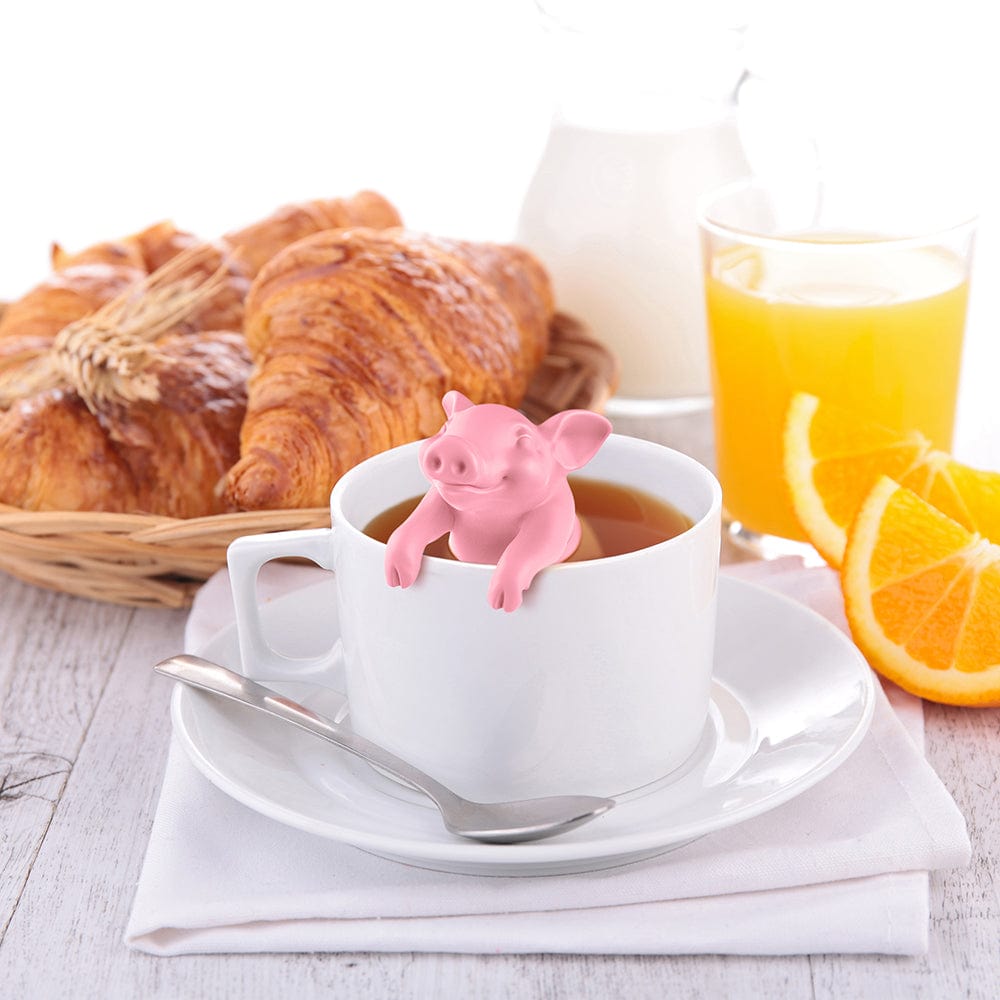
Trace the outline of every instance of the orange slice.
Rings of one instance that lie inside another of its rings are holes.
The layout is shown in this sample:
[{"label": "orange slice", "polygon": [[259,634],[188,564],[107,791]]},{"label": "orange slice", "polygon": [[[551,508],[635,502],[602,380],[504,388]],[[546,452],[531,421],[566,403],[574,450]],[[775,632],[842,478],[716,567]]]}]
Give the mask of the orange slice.
[{"label": "orange slice", "polygon": [[831,566],[841,566],[850,523],[873,485],[884,475],[904,485],[968,529],[1000,542],[1000,474],[976,470],[955,461],[949,454],[935,449],[920,432],[902,433],[874,423],[808,394],[795,394],[787,412],[784,434],[784,468],[795,512],[809,540]]},{"label": "orange slice", "polygon": [[955,705],[1000,706],[1000,548],[943,514],[909,490],[883,476],[864,500],[850,529],[841,577],[847,614],[854,640],[876,670],[908,691],[931,700]]}]

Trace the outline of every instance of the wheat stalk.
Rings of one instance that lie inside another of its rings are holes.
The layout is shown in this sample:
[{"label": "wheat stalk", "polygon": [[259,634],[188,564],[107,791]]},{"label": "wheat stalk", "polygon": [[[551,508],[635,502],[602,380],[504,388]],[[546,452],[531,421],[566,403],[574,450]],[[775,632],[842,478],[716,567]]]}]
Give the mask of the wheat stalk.
[{"label": "wheat stalk", "polygon": [[181,252],[161,268],[112,299],[91,314],[62,328],[48,353],[40,356],[36,364],[26,369],[23,363],[0,371],[0,406],[8,405],[16,399],[67,383],[75,390],[93,413],[111,403],[156,402],[159,398],[159,382],[155,367],[163,359],[154,342],[158,337],[181,322],[225,286],[232,256],[224,257],[218,267],[207,276],[189,271],[210,262],[218,251],[209,244],[201,244]]}]

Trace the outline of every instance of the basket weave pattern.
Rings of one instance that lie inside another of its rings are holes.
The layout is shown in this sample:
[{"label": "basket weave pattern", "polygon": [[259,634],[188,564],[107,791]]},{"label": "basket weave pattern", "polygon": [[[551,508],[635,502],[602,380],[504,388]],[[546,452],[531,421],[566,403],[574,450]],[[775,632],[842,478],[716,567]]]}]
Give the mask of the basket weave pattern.
[{"label": "basket weave pattern", "polygon": [[[93,512],[28,511],[0,504],[0,569],[33,584],[87,598],[133,606],[185,607],[201,583],[225,564],[226,547],[240,535],[329,526],[328,508],[242,512],[184,520],[154,515]],[[564,314],[557,314],[552,323],[550,350],[532,380],[521,408],[535,422],[567,408],[602,410],[617,384],[618,360],[581,323]]]}]

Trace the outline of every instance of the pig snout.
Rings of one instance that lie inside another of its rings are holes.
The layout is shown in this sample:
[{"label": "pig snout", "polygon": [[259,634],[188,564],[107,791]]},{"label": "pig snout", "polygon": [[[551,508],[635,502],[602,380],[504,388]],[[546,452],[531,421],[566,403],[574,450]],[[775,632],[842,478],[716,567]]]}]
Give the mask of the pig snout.
[{"label": "pig snout", "polygon": [[429,479],[447,483],[464,485],[477,483],[481,472],[481,464],[477,455],[473,448],[459,437],[451,435],[445,435],[429,445],[423,456],[424,470]]}]

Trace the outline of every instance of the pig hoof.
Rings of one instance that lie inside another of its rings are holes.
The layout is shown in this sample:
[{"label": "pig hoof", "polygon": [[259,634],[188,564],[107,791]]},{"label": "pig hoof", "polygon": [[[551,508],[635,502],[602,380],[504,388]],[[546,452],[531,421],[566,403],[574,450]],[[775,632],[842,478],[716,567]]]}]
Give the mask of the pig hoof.
[{"label": "pig hoof", "polygon": [[396,564],[391,564],[386,567],[386,581],[390,587],[399,587],[404,589],[412,585],[416,578],[417,572],[410,567]]},{"label": "pig hoof", "polygon": [[521,606],[523,595],[521,591],[515,591],[504,595],[504,599],[502,607],[504,611],[509,613],[514,611]]},{"label": "pig hoof", "polygon": [[506,586],[499,584],[489,588],[488,600],[492,608],[509,612],[516,610],[522,604],[524,589],[516,585]]}]

